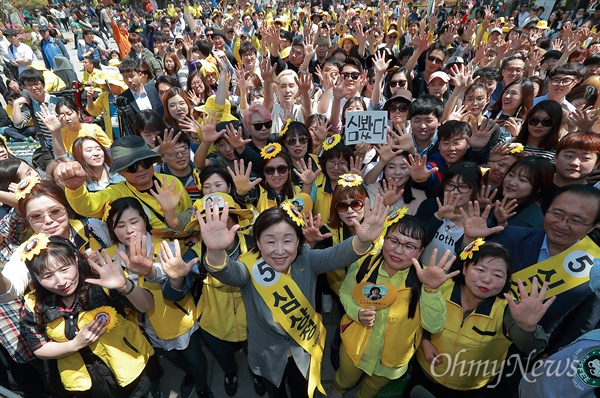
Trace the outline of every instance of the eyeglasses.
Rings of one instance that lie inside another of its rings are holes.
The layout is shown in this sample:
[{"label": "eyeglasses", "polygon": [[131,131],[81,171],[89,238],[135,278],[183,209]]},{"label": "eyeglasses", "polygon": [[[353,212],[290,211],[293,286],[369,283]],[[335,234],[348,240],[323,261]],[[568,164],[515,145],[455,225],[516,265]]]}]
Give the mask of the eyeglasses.
[{"label": "eyeglasses", "polygon": [[267,129],[270,129],[272,126],[272,120],[269,120],[269,121],[258,123],[252,123],[254,129],[258,131],[263,129],[263,127]]},{"label": "eyeglasses", "polygon": [[152,167],[154,163],[151,159],[144,159],[140,161],[138,161],[129,166],[125,169],[123,171],[130,173],[136,173],[140,165],[143,169],[147,169]]},{"label": "eyeglasses", "polygon": [[443,64],[444,60],[430,55],[429,57],[428,55],[428,60],[433,63],[438,64]]},{"label": "eyeglasses", "polygon": [[274,175],[276,171],[279,175],[283,175],[288,173],[289,169],[290,168],[286,165],[280,165],[275,167],[269,166],[265,167],[263,170],[264,174],[269,176]]},{"label": "eyeglasses", "polygon": [[549,118],[546,118],[542,120],[536,117],[531,117],[528,122],[528,124],[532,126],[536,126],[540,124],[540,122],[543,127],[551,127],[554,123],[553,119]]},{"label": "eyeglasses", "polygon": [[392,113],[398,111],[402,113],[408,112],[409,107],[407,104],[401,103],[402,104],[391,105],[387,108],[388,112]]},{"label": "eyeglasses", "polygon": [[172,159],[175,158],[180,157],[178,156],[184,157],[187,155],[189,155],[189,150],[191,149],[187,146],[177,149],[176,152],[173,154],[165,154],[165,157],[172,158]]},{"label": "eyeglasses", "polygon": [[463,194],[468,193],[471,189],[472,188],[467,185],[457,185],[451,182],[447,182],[444,186],[444,190],[450,192],[454,192],[452,191],[457,190],[458,192]]},{"label": "eyeglasses", "polygon": [[149,76],[150,72],[147,70],[141,70],[140,73],[145,74],[143,75]]},{"label": "eyeglasses", "polygon": [[575,217],[567,217],[562,210],[554,209],[552,210],[548,210],[546,214],[557,221],[564,221],[568,226],[575,227],[591,226],[594,223],[586,223],[579,218]]},{"label": "eyeglasses", "polygon": [[405,80],[399,80],[397,81],[390,81],[389,84],[390,88],[401,87],[405,87],[407,83],[407,81]]},{"label": "eyeglasses", "polygon": [[398,39],[398,37],[396,36],[388,36],[385,38],[389,39],[394,40],[394,41]]},{"label": "eyeglasses", "polygon": [[350,207],[353,211],[360,211],[364,206],[364,202],[361,200],[354,200],[350,203],[342,202],[337,202],[334,207],[336,211],[341,212],[347,212]]},{"label": "eyeglasses", "polygon": [[553,78],[551,79],[550,80],[551,84],[556,85],[568,85],[572,84],[575,80],[576,79],[568,78]]},{"label": "eyeglasses", "polygon": [[524,71],[524,69],[523,68],[515,67],[510,67],[505,69],[510,73],[523,73]]},{"label": "eyeglasses", "polygon": [[27,219],[28,219],[30,223],[44,223],[46,216],[50,217],[52,220],[56,220],[60,218],[66,214],[66,209],[63,207],[55,207],[50,209],[46,212],[38,212],[32,213],[27,215]]},{"label": "eyeglasses", "polygon": [[342,169],[349,166],[348,162],[344,161],[336,161],[332,159],[331,159],[326,162],[327,164],[328,165],[333,168],[340,168]]},{"label": "eyeglasses", "polygon": [[361,73],[357,72],[343,72],[339,74],[346,79],[350,78],[353,80],[357,80],[361,75]]},{"label": "eyeglasses", "polygon": [[37,83],[25,83],[25,88],[28,89],[36,87],[44,86],[43,85],[41,82],[35,82]]},{"label": "eyeglasses", "polygon": [[174,42],[176,43],[174,44],[178,45],[182,45],[184,43],[180,40],[178,40]]},{"label": "eyeglasses", "polygon": [[410,255],[411,254],[417,251],[418,249],[414,244],[410,243],[402,243],[397,239],[394,237],[385,237],[388,247],[393,250],[394,250],[399,247],[401,248],[403,252]]},{"label": "eyeglasses", "polygon": [[296,137],[290,137],[286,138],[285,143],[289,146],[295,145],[298,141],[301,144],[306,144],[308,141],[308,136],[304,135]]}]

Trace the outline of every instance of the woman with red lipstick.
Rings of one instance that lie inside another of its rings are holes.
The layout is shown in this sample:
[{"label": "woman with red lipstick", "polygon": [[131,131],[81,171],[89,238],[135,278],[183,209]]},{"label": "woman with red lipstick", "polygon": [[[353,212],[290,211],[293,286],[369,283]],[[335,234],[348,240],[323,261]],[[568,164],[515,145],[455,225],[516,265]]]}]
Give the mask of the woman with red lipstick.
[{"label": "woman with red lipstick", "polygon": [[[519,300],[518,304],[508,293],[511,288],[511,260],[508,251],[496,243],[486,243],[481,239],[473,246],[468,246],[455,261],[449,271],[460,272],[439,289],[446,302],[446,319],[442,332],[424,336],[416,355],[419,366],[415,366],[406,392],[410,392],[414,386],[420,385],[437,397],[487,397],[492,391],[485,387],[493,381],[500,370],[512,343],[523,353],[542,352],[547,344],[548,336],[538,323],[554,301],[555,297],[544,302],[547,286],[546,281],[538,293],[539,281],[534,277],[529,295],[521,281],[517,278]],[[466,364],[461,372],[461,362]]]},{"label": "woman with red lipstick", "polygon": [[527,156],[518,161],[511,166],[503,180],[498,199],[494,204],[494,216],[498,224],[504,226],[516,226],[532,228],[542,228],[544,216],[538,202],[542,196],[552,189],[554,174],[554,166],[548,159],[538,156]]},{"label": "woman with red lipstick", "polygon": [[74,142],[72,151],[73,159],[79,162],[89,176],[87,184],[88,191],[93,192],[102,190],[112,184],[116,184],[124,179],[121,175],[116,173],[112,174],[108,171],[112,163],[112,159],[108,151],[98,140],[93,137],[80,137]]},{"label": "woman with red lipstick", "polygon": [[527,115],[520,131],[514,142],[524,145],[524,150],[554,161],[555,149],[560,138],[561,126],[563,118],[563,110],[561,106],[558,102],[551,100],[544,100],[535,105]]}]

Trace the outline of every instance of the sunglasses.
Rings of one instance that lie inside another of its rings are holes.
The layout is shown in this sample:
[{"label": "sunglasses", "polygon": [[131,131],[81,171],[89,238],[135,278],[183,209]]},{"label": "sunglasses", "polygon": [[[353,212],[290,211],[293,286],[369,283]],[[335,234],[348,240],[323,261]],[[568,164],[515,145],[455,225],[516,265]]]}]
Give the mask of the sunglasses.
[{"label": "sunglasses", "polygon": [[147,169],[152,167],[154,163],[151,159],[144,159],[139,161],[138,161],[129,166],[125,169],[123,170],[129,173],[136,173],[140,165],[143,169]]},{"label": "sunglasses", "polygon": [[146,70],[142,70],[141,72],[140,70],[140,73],[145,75],[149,76],[150,72]]},{"label": "sunglasses", "polygon": [[388,112],[392,113],[393,112],[399,111],[399,112],[403,113],[408,111],[409,107],[407,104],[401,103],[402,104],[391,105],[387,108]]},{"label": "sunglasses", "polygon": [[308,136],[304,135],[297,137],[290,137],[286,138],[285,143],[289,146],[295,145],[297,141],[298,142],[301,144],[306,144],[308,141]]},{"label": "sunglasses", "polygon": [[438,64],[443,64],[444,61],[443,60],[433,56],[428,56],[428,60],[433,63]]},{"label": "sunglasses", "polygon": [[536,117],[532,117],[531,119],[530,117],[528,124],[532,126],[536,126],[540,124],[540,122],[543,127],[549,127],[553,126],[554,121],[550,118],[548,118],[541,120]]},{"label": "sunglasses", "polygon": [[289,169],[290,168],[286,165],[280,165],[276,167],[268,166],[263,169],[264,174],[269,176],[274,175],[276,171],[279,175],[283,175],[288,173]]},{"label": "sunglasses", "polygon": [[345,79],[350,78],[353,80],[357,80],[361,75],[361,73],[357,72],[343,72],[339,74]]},{"label": "sunglasses", "polygon": [[350,208],[355,211],[360,211],[364,206],[364,202],[361,200],[354,200],[350,203],[342,202],[337,202],[335,205],[335,210],[339,212],[347,212],[349,208]]},{"label": "sunglasses", "polygon": [[390,81],[389,84],[390,88],[401,87],[405,87],[407,83],[407,81],[405,80],[399,80],[397,81]]},{"label": "sunglasses", "polygon": [[252,123],[254,129],[258,131],[263,129],[263,127],[267,129],[270,129],[272,126],[272,120],[260,123]]}]

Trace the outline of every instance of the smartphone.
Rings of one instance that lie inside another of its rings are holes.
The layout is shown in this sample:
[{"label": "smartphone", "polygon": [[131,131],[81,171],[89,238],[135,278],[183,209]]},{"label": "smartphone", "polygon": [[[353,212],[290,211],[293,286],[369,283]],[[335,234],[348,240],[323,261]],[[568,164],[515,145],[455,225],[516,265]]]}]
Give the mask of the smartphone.
[{"label": "smartphone", "polygon": [[497,122],[504,121],[508,120],[510,117],[510,116],[505,114],[501,114],[496,120]]}]

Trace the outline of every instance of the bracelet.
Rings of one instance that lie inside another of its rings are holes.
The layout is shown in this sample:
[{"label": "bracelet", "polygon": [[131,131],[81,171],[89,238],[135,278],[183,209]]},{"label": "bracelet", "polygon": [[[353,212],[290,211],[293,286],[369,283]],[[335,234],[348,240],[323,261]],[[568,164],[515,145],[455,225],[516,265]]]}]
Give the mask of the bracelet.
[{"label": "bracelet", "polygon": [[120,291],[119,292],[121,295],[126,296],[130,294],[135,288],[135,284],[130,278],[126,278],[126,281],[124,286],[122,287],[125,288],[127,287],[127,283],[128,281],[131,282],[131,287],[128,291],[124,293]]},{"label": "bracelet", "polygon": [[423,290],[427,293],[433,294],[438,292],[439,290],[439,288],[433,289],[426,287],[423,284]]}]

